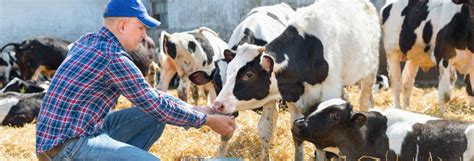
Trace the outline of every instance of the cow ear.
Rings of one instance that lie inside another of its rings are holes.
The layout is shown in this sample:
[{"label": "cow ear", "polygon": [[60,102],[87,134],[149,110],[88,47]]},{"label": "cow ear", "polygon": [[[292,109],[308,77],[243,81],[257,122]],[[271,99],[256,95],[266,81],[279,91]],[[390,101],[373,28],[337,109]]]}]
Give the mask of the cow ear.
[{"label": "cow ear", "polygon": [[188,76],[189,80],[190,80],[194,83],[198,85],[203,85],[211,81],[212,79],[212,77],[205,72],[203,71],[197,71],[195,72],[194,72]]},{"label": "cow ear", "polygon": [[272,57],[268,55],[263,55],[260,63],[263,69],[269,73],[273,72],[274,61]]},{"label": "cow ear", "polygon": [[169,37],[169,33],[165,32],[167,31],[162,31],[160,36],[159,41],[160,42],[159,45],[163,50],[164,52],[165,50],[166,44],[168,41]]},{"label": "cow ear", "polygon": [[358,128],[360,128],[366,124],[367,123],[367,119],[366,115],[365,115],[361,113],[355,113],[351,116],[351,120],[352,124]]},{"label": "cow ear", "polygon": [[236,54],[230,50],[229,49],[225,49],[227,50],[224,50],[224,57],[226,62],[230,62],[234,58]]}]

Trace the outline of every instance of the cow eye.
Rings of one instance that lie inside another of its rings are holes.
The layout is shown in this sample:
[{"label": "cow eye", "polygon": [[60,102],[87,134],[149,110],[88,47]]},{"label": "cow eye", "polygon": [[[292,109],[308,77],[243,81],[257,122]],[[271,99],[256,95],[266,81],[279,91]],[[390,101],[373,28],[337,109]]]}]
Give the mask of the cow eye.
[{"label": "cow eye", "polygon": [[247,81],[251,79],[252,77],[253,79],[254,73],[249,71],[250,72],[245,73],[245,74],[242,79],[245,81]]}]

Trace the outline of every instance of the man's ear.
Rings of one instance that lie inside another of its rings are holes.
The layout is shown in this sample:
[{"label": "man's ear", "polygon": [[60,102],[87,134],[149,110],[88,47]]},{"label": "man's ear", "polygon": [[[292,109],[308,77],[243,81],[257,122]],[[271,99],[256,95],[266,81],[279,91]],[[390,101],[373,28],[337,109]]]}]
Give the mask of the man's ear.
[{"label": "man's ear", "polygon": [[122,34],[125,33],[125,27],[127,24],[127,19],[119,19],[117,22],[117,28],[116,28],[118,32]]},{"label": "man's ear", "polygon": [[262,55],[260,65],[261,63],[262,68],[269,73],[273,72],[274,63],[274,59],[271,56],[267,55]]},{"label": "man's ear", "polygon": [[197,71],[195,72],[194,72],[188,76],[189,80],[190,80],[194,83],[198,85],[203,85],[211,81],[212,79],[212,77],[205,72],[203,71]]},{"label": "man's ear", "polygon": [[236,54],[230,50],[229,49],[225,49],[224,52],[224,57],[226,62],[230,62],[234,58]]},{"label": "man's ear", "polygon": [[354,113],[353,115],[352,113],[351,120],[352,124],[357,128],[361,128],[363,126],[367,123],[367,119],[366,115],[365,115],[361,113]]}]

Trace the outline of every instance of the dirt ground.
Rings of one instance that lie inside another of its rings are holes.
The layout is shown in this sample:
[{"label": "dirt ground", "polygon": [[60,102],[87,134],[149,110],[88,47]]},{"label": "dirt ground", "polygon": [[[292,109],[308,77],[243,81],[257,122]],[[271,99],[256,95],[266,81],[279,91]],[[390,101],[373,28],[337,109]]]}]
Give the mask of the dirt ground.
[{"label": "dirt ground", "polygon": [[[220,136],[206,127],[199,129],[192,129],[186,130],[182,128],[171,126],[167,126],[162,136],[153,146],[150,151],[163,160],[175,160],[179,158],[211,158],[215,156],[217,148],[220,142]],[[243,111],[236,120],[237,120],[238,127],[229,143],[227,156],[252,160],[258,160],[261,155],[261,144],[256,128],[260,115],[252,111]],[[35,155],[35,135],[34,124],[29,124],[22,128],[0,127],[0,160],[36,160]],[[290,126],[290,114],[286,111],[280,111],[273,140],[271,142],[270,155],[273,160],[292,160],[294,155],[294,147],[291,137]],[[437,91],[433,88],[422,89],[414,88],[412,96],[412,101],[410,111],[414,111],[428,114],[439,117],[437,102]],[[449,103],[449,107],[444,115],[445,119],[474,121],[474,109],[469,109],[468,104],[468,99],[463,87],[455,90],[453,98]],[[391,99],[392,95],[392,91],[384,91],[374,95],[375,108],[383,109],[392,106]],[[358,102],[359,90],[356,86],[346,89],[349,94],[349,99],[358,109]],[[314,146],[305,142],[305,160],[311,159],[313,155]],[[125,99],[121,99],[117,106],[120,108],[131,106]],[[199,102],[203,104],[206,102]]]}]

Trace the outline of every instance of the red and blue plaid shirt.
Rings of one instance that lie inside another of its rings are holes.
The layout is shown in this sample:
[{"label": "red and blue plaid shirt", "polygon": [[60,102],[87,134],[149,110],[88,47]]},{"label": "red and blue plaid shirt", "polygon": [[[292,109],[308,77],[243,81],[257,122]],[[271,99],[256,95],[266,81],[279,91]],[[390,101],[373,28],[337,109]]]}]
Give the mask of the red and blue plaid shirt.
[{"label": "red and blue plaid shirt", "polygon": [[200,112],[189,109],[190,105],[182,101],[155,89],[150,86],[138,69],[131,60],[130,56],[123,48],[116,37],[106,28],[102,27],[98,33],[94,33],[86,34],[74,43],[67,56],[53,77],[51,84],[43,100],[36,124],[36,153],[38,154],[46,151],[72,138],[91,136],[97,134],[105,116],[116,103],[120,95],[123,95],[130,100],[133,104],[162,122],[179,126],[184,126],[201,127],[204,123],[206,119],[206,115]]}]

